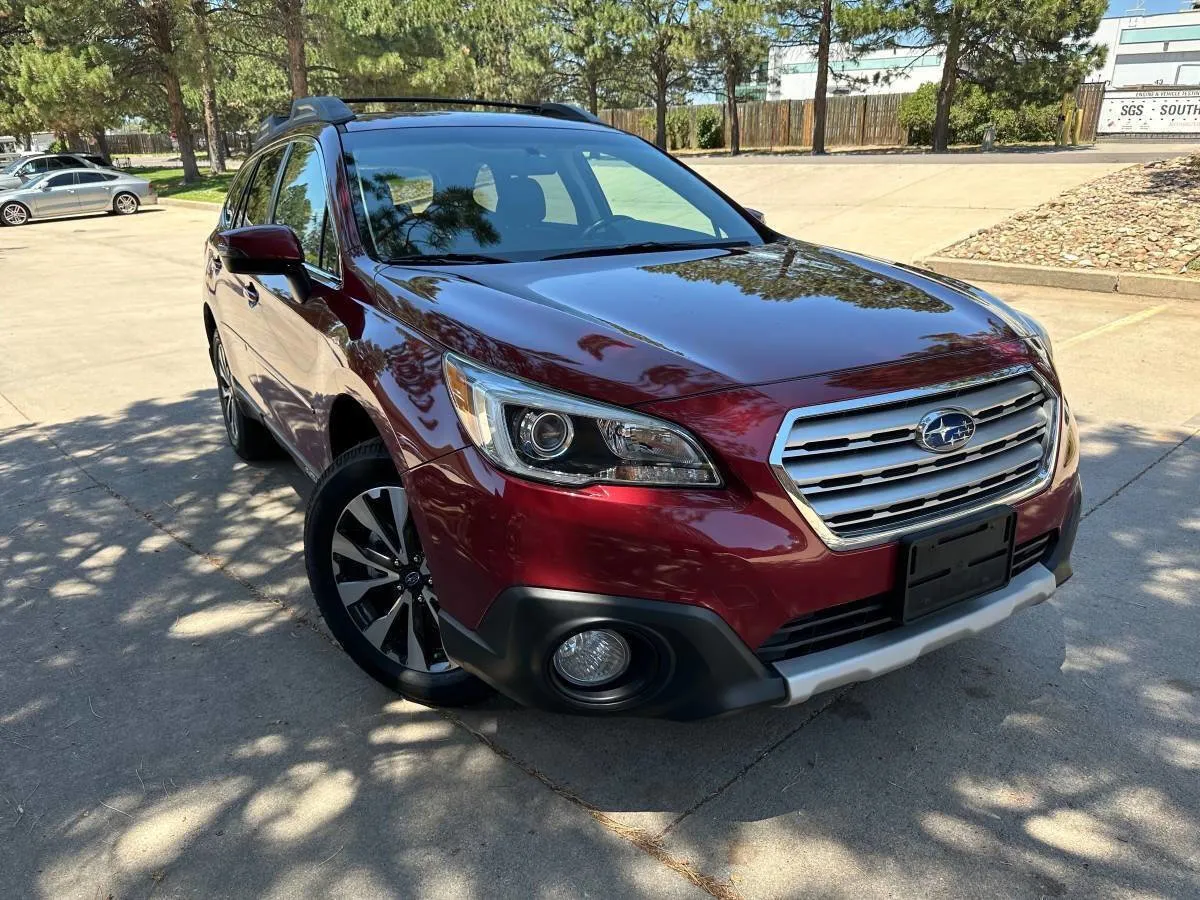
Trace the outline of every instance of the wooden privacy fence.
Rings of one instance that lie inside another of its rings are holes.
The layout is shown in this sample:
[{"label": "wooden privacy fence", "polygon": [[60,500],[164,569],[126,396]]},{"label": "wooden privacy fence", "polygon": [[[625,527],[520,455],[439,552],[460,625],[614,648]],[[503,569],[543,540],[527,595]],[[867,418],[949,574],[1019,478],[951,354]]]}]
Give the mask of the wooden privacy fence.
[{"label": "wooden privacy fence", "polygon": [[[899,121],[899,106],[907,94],[832,96],[828,98],[826,117],[826,145],[830,147],[892,147],[908,145],[908,131]],[[811,147],[813,130],[813,100],[784,100],[739,103],[740,142],[743,149],[765,149],[795,147]],[[608,124],[650,140],[654,139],[655,119],[653,108],[602,110],[599,115]],[[674,149],[698,149],[696,122],[701,110],[712,109],[719,115],[722,123],[722,147],[729,147],[729,130],[724,104],[674,107],[669,111],[669,117],[687,116],[688,124],[685,136]]]},{"label": "wooden privacy fence", "polygon": [[1077,132],[1078,140],[1082,143],[1093,143],[1096,139],[1100,113],[1106,85],[1102,82],[1088,82],[1079,85],[1074,94],[1075,103],[1078,111],[1079,119],[1077,126]]}]

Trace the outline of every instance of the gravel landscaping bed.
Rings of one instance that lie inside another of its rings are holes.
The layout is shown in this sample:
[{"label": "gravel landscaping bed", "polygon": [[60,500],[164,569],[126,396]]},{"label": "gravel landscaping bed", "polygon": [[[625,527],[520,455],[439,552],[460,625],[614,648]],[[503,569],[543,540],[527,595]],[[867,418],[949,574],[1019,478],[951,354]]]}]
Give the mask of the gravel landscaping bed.
[{"label": "gravel landscaping bed", "polygon": [[1045,266],[1106,269],[1163,274],[1182,274],[1200,278],[1200,155],[1130,167],[1070,190],[1036,208],[1022,212],[943,251],[940,255],[957,258]]}]

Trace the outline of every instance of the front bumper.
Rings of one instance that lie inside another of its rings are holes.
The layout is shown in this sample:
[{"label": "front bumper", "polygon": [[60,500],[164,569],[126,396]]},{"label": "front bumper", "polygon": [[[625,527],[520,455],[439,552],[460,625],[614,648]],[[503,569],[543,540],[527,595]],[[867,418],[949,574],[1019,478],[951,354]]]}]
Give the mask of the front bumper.
[{"label": "front bumper", "polygon": [[[805,656],[765,665],[723,619],[706,608],[678,603],[525,587],[512,588],[499,595],[476,629],[468,628],[444,610],[440,613],[443,642],[449,656],[497,689],[522,704],[555,711],[591,714],[630,714],[687,720],[709,717],[756,706],[800,704],[818,693],[870,679],[899,668],[937,649],[990,628],[1021,610],[1047,600],[1071,574],[1070,558],[1082,510],[1079,489],[1046,557],[1013,577],[1004,588],[954,605],[906,625]],[[583,629],[603,627],[619,630],[654,655],[655,676],[640,693],[610,702],[587,702],[564,692],[551,667],[551,656],[561,640]]]}]

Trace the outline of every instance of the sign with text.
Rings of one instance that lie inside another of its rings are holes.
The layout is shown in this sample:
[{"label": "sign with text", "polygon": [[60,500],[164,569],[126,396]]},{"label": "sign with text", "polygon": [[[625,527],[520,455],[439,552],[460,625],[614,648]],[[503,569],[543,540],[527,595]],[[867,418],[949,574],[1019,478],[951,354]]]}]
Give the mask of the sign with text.
[{"label": "sign with text", "polygon": [[1106,90],[1101,108],[1097,131],[1102,134],[1135,133],[1167,133],[1200,134],[1200,89],[1167,91],[1159,90]]}]

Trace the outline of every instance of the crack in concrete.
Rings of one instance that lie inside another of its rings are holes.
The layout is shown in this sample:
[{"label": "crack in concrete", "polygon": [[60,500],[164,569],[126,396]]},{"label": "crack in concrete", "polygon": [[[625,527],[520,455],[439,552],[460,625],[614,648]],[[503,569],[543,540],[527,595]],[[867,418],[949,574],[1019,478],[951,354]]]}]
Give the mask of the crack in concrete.
[{"label": "crack in concrete", "polygon": [[1081,521],[1087,518],[1114,499],[1174,453],[1194,438],[1200,433],[1199,427],[1170,447],[1161,455],[1121,485],[1114,491],[1098,503],[1088,509],[1081,517]]},{"label": "crack in concrete", "polygon": [[719,900],[742,900],[742,895],[730,881],[718,879],[699,870],[688,860],[677,857],[668,850],[663,842],[666,830],[655,836],[642,828],[622,823],[569,789],[561,785],[535,767],[525,762],[486,735],[471,727],[448,710],[436,710],[443,718],[465,731],[498,756],[541,784],[556,795],[586,812],[605,830],[630,843],[681,876],[706,893]]},{"label": "crack in concrete", "polygon": [[854,688],[853,684],[840,690],[832,691],[825,695],[827,701],[814,710],[795,727],[765,748],[753,759],[718,787],[692,805],[668,824],[656,837],[661,840],[687,818],[712,801],[718,798],[728,789],[739,781],[777,749],[792,737],[820,716]]}]

